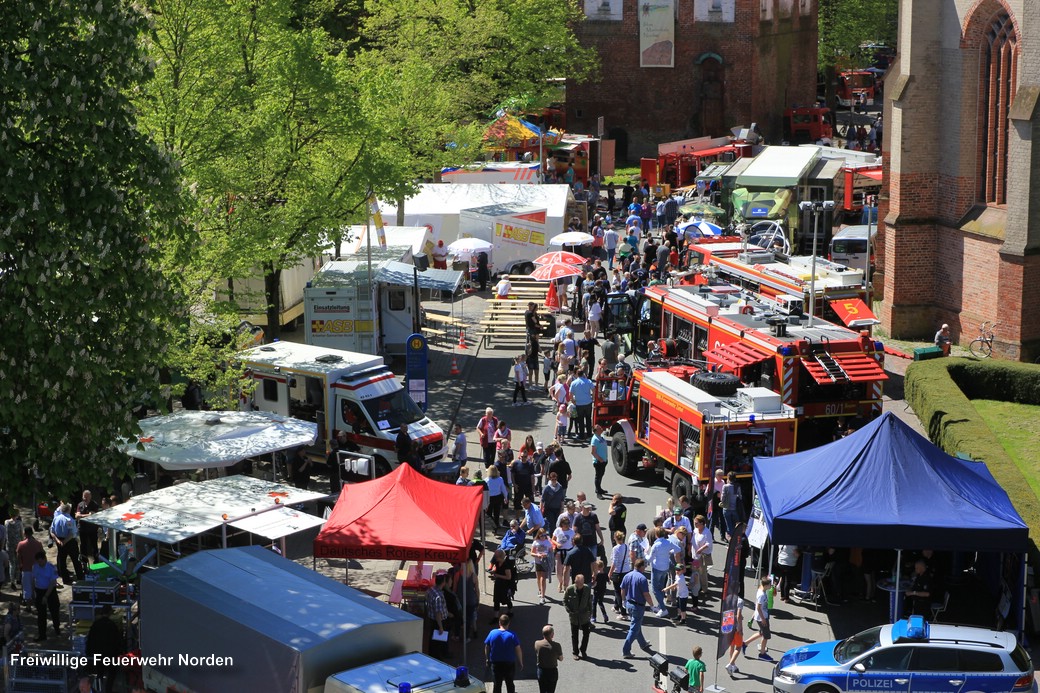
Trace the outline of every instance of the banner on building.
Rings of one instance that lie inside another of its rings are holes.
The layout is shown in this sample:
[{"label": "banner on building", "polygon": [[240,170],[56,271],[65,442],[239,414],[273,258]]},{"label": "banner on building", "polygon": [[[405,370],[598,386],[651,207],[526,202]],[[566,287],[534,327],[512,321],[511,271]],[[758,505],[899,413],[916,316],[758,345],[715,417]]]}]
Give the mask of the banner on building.
[{"label": "banner on building", "polygon": [[642,0],[638,3],[640,46],[640,67],[674,67],[675,17],[675,0]]},{"label": "banner on building", "polygon": [[724,657],[733,639],[735,630],[740,627],[743,600],[740,596],[741,567],[743,562],[742,549],[742,539],[745,529],[744,524],[738,524],[735,532],[731,529],[724,571],[724,579],[720,610],[720,624],[718,640],[717,658]]},{"label": "banner on building", "polygon": [[621,21],[623,18],[623,0],[584,0],[584,6],[587,19],[595,21]]}]

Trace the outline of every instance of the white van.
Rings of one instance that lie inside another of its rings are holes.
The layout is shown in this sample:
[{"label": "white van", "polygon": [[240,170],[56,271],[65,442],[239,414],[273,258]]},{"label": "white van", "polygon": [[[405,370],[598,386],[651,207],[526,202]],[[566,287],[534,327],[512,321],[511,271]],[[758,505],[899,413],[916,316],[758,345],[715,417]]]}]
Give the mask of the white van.
[{"label": "white van", "polygon": [[[868,273],[868,260],[872,265],[875,255],[876,246],[877,227],[873,225],[854,225],[843,228],[832,237],[829,252],[829,259],[833,262]],[[869,249],[868,246],[868,229],[870,234]]]}]

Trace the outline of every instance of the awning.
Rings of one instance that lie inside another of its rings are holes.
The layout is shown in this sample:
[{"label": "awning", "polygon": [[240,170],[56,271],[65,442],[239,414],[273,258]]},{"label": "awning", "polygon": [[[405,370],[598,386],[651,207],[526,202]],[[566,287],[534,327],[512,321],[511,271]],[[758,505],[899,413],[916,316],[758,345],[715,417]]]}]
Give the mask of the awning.
[{"label": "awning", "polygon": [[382,282],[399,286],[413,286],[417,281],[419,289],[438,291],[446,291],[453,292],[457,290],[463,281],[463,273],[455,270],[437,269],[432,268],[416,272],[413,265],[401,262],[389,261],[384,263],[379,267],[376,279]]},{"label": "awning", "polygon": [[862,353],[836,353],[822,352],[803,359],[802,362],[815,381],[821,385],[828,385],[838,383],[863,382],[871,382],[889,379],[879,363],[869,355]]},{"label": "awning", "polygon": [[325,521],[322,517],[315,516],[286,507],[279,508],[227,523],[234,528],[272,540],[280,539],[298,532],[323,525]]},{"label": "awning", "polygon": [[837,299],[829,301],[830,306],[835,312],[844,324],[853,329],[867,327],[881,323],[861,299],[855,298],[848,299]]},{"label": "awning", "polygon": [[256,457],[273,452],[314,443],[317,435],[317,424],[268,412],[210,411],[182,410],[168,414],[144,419],[139,422],[141,433],[136,442],[118,445],[119,450],[135,458],[155,463],[170,471],[226,467],[247,458]]},{"label": "awning", "polygon": [[870,169],[872,170],[859,171],[855,172],[858,174],[876,181],[881,182],[882,180],[882,171],[878,169]]},{"label": "awning", "polygon": [[750,346],[742,342],[736,342],[729,344],[722,344],[704,353],[706,360],[710,363],[715,363],[721,366],[725,371],[738,374],[745,368],[759,364],[765,361],[768,357]]}]

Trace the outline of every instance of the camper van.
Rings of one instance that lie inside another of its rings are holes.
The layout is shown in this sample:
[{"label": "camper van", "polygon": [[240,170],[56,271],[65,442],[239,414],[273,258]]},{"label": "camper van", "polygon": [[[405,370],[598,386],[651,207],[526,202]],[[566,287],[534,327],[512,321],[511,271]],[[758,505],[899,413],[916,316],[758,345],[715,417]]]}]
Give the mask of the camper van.
[{"label": "camper van", "polygon": [[380,356],[285,342],[275,342],[239,352],[239,360],[246,370],[246,379],[255,383],[251,393],[244,387],[241,401],[244,409],[258,409],[317,423],[319,449],[312,452],[323,459],[331,441],[338,431],[346,432],[348,442],[361,452],[375,457],[375,471],[378,476],[388,474],[396,465],[395,440],[402,426],[406,427],[409,437],[422,448],[423,470],[431,471],[442,458],[445,450],[445,436],[443,430],[426,416],[408,394]]},{"label": "camper van", "polygon": [[[833,262],[868,273],[868,262],[873,266],[877,233],[877,225],[853,225],[844,228],[835,234],[831,241],[829,251],[829,259]],[[869,232],[869,248],[868,245],[868,230]]]}]

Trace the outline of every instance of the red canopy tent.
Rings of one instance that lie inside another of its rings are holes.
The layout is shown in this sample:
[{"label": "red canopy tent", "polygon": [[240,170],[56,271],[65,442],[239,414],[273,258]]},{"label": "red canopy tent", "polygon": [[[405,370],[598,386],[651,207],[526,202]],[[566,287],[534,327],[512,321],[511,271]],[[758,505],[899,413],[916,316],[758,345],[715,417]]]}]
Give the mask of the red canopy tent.
[{"label": "red canopy tent", "polygon": [[482,505],[482,488],[478,486],[458,486],[428,479],[404,463],[386,476],[367,482],[344,486],[328,520],[314,541],[314,558],[353,558],[406,560],[424,562],[462,562],[466,560]]}]

